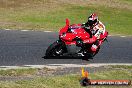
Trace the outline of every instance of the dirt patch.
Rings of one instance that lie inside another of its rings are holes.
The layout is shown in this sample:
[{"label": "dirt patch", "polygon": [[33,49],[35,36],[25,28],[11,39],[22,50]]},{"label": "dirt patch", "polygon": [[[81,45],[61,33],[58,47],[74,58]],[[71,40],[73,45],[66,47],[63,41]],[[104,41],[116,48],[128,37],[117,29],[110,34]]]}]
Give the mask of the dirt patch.
[{"label": "dirt patch", "polygon": [[12,10],[25,10],[23,9],[28,10],[26,9],[33,10],[42,10],[44,11],[47,10],[45,11],[49,10],[54,9],[58,7],[59,7],[60,3],[56,1],[52,0],[0,0],[0,8],[8,9],[9,11],[9,9]]},{"label": "dirt patch", "polygon": [[46,10],[46,9],[50,9],[50,8],[54,9],[58,7],[65,5],[63,4],[68,4],[70,5],[75,4],[73,5],[87,6],[91,5],[104,6],[115,8],[119,8],[123,9],[121,8],[125,9],[123,8],[130,10],[132,10],[132,4],[127,2],[125,2],[118,0],[0,0],[0,8],[12,8],[16,9],[21,8],[36,8],[36,6],[42,8]]},{"label": "dirt patch", "polygon": [[[36,73],[36,74],[31,75],[27,75],[26,77],[26,75],[22,76],[0,76],[0,81],[11,81],[26,80],[30,80],[35,78],[36,77],[40,77],[55,76],[62,75],[73,74],[77,74],[81,76],[81,68],[79,67],[74,67],[76,68],[73,67],[71,68],[64,68],[50,69],[47,68],[39,69],[38,70]],[[90,72],[88,73],[94,73],[102,71],[107,71],[111,69],[112,68],[110,68],[106,66],[107,67],[101,66],[103,67],[92,67],[86,68],[84,69]]]},{"label": "dirt patch", "polygon": [[97,6],[104,6],[114,8],[127,9],[132,11],[132,4],[131,3],[123,2],[119,1],[121,0],[56,0],[56,2],[64,3],[77,5],[84,6],[94,5]]}]

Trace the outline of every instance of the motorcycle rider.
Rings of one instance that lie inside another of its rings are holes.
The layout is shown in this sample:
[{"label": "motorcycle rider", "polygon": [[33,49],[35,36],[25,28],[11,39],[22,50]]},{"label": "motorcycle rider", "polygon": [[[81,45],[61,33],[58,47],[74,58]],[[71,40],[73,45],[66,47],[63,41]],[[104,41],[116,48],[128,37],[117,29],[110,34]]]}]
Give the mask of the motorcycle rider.
[{"label": "motorcycle rider", "polygon": [[79,45],[87,44],[91,44],[91,51],[94,52],[90,55],[92,59],[93,55],[93,54],[98,53],[96,52],[98,48],[99,49],[101,44],[102,44],[105,38],[107,37],[105,36],[109,34],[105,31],[105,27],[104,24],[100,21],[98,20],[98,16],[94,13],[93,13],[88,17],[88,21],[87,22],[82,24],[82,26],[85,30],[85,31],[89,32],[89,33],[91,36],[92,37],[88,39],[81,41],[83,40],[77,41],[78,46]]}]

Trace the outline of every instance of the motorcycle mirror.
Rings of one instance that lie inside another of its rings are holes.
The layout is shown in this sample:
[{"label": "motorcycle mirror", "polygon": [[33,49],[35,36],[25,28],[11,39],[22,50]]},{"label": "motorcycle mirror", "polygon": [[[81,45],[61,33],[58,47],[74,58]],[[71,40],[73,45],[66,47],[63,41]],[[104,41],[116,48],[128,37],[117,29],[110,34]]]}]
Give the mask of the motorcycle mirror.
[{"label": "motorcycle mirror", "polygon": [[66,25],[69,26],[70,24],[70,22],[68,18],[66,18]]}]

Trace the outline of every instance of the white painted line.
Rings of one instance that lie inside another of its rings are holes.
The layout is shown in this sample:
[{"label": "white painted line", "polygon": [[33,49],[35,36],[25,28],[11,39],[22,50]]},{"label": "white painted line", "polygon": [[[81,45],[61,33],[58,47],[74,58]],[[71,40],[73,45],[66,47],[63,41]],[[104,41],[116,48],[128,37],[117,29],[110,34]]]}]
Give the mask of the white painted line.
[{"label": "white painted line", "polygon": [[30,31],[28,30],[20,30],[23,31]]},{"label": "white painted line", "polygon": [[107,35],[110,36],[114,36],[112,35]]},{"label": "white painted line", "polygon": [[121,34],[114,34],[117,36],[121,36]]},{"label": "white painted line", "polygon": [[81,67],[98,67],[102,66],[115,65],[123,65],[132,66],[132,63],[94,63],[90,64],[81,64],[83,65],[77,64],[54,64],[40,65],[30,65],[16,66],[0,66],[0,69],[4,70],[9,69],[17,69],[30,68],[44,68],[44,67],[52,69],[63,68],[68,68]]},{"label": "white painted line", "polygon": [[122,37],[127,37],[125,36],[119,36]]},{"label": "white painted line", "polygon": [[10,29],[4,29],[7,30],[12,30]]},{"label": "white painted line", "polygon": [[53,32],[51,31],[43,31],[46,32]]},{"label": "white painted line", "polygon": [[94,63],[92,64],[83,64],[85,65],[81,64],[83,65],[73,64],[50,64],[47,66],[54,66],[52,67],[56,66],[60,66],[65,68],[66,67],[97,67],[111,65],[132,65],[132,63],[101,63],[103,64],[99,63]]}]

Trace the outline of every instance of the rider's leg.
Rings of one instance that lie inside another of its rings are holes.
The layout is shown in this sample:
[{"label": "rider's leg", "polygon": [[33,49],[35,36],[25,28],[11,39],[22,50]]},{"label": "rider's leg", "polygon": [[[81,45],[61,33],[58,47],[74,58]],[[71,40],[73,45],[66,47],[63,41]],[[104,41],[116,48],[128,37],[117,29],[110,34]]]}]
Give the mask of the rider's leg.
[{"label": "rider's leg", "polygon": [[91,46],[91,50],[94,54],[98,48],[100,44],[100,41],[98,40]]}]

